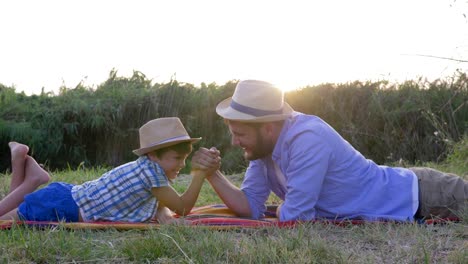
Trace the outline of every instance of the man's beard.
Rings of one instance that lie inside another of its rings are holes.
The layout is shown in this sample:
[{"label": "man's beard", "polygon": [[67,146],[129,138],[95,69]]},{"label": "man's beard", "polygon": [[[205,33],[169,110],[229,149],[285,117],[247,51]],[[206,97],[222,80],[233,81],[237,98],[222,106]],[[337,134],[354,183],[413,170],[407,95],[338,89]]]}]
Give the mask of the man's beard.
[{"label": "man's beard", "polygon": [[273,142],[271,142],[265,139],[261,135],[259,130],[257,130],[256,133],[256,139],[257,143],[254,148],[251,149],[251,153],[248,155],[245,151],[244,154],[244,158],[249,161],[267,157],[268,156],[273,152],[274,146]]}]

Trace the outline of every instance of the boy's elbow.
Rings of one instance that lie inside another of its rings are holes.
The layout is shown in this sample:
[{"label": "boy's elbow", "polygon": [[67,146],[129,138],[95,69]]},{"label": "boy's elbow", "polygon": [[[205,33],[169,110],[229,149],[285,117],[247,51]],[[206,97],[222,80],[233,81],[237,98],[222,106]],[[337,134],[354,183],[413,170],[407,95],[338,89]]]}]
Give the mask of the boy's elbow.
[{"label": "boy's elbow", "polygon": [[176,214],[180,216],[184,216],[188,215],[191,211],[192,210],[185,208],[181,208],[183,209],[175,210]]}]

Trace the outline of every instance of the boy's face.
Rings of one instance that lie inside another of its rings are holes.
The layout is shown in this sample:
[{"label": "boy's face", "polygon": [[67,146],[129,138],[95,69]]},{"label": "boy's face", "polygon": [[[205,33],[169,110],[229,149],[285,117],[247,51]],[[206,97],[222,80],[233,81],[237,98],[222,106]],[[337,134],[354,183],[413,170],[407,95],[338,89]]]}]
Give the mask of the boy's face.
[{"label": "boy's face", "polygon": [[163,169],[168,179],[172,180],[176,178],[179,173],[180,170],[185,167],[185,161],[188,156],[188,154],[180,154],[173,150],[169,150],[165,152],[159,157],[153,154],[149,154],[148,157],[153,161],[158,163]]}]

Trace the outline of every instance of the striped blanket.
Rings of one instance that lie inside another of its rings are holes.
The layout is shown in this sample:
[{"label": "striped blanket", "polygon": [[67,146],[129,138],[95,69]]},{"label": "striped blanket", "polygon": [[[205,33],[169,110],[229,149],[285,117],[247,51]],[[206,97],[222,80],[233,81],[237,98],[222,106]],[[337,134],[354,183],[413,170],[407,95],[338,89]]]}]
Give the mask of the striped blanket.
[{"label": "striped blanket", "polygon": [[[207,227],[222,230],[228,229],[249,228],[280,227],[278,228],[292,228],[299,225],[318,223],[325,224],[331,224],[340,226],[359,225],[371,223],[386,223],[385,221],[377,222],[369,222],[362,220],[324,220],[302,221],[292,221],[280,222],[275,214],[276,206],[269,206],[264,218],[259,220],[239,217],[235,215],[232,211],[222,204],[218,204],[199,207],[194,208],[191,213],[183,218],[188,226]],[[157,228],[161,225],[156,222],[140,223],[116,222],[75,222],[71,223],[65,222],[49,222],[27,221],[16,221],[0,220],[0,229],[8,229],[15,225],[22,225],[42,228],[61,227],[72,229],[111,229],[124,230],[137,229],[144,230]],[[456,221],[460,219],[431,219],[417,222],[423,224],[432,224]]]}]

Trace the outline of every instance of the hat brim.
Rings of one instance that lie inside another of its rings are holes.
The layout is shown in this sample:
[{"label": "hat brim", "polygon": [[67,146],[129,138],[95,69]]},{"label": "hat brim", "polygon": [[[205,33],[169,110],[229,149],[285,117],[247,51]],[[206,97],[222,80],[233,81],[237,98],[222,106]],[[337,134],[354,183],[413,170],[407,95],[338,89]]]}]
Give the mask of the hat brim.
[{"label": "hat brim", "polygon": [[255,116],[240,112],[234,109],[229,105],[231,105],[232,97],[229,97],[221,102],[217,105],[216,110],[217,114],[226,119],[231,120],[245,122],[270,122],[284,120],[291,116],[294,111],[290,105],[285,102],[284,101],[283,110],[281,114],[268,115],[260,116]]},{"label": "hat brim", "polygon": [[192,139],[177,140],[165,142],[162,144],[158,144],[151,146],[134,150],[133,149],[133,153],[139,156],[141,156],[148,153],[153,151],[156,150],[174,145],[185,142],[188,142],[195,143],[201,140],[203,138],[190,138]]}]

